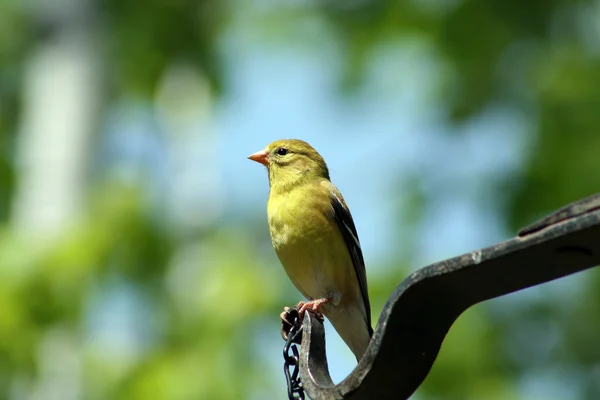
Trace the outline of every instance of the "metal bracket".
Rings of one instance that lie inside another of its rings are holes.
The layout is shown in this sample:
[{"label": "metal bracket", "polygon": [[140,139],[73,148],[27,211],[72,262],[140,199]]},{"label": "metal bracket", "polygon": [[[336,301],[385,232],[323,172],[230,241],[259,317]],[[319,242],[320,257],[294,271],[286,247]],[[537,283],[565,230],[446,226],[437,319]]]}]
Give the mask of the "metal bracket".
[{"label": "metal bracket", "polygon": [[329,374],[326,357],[324,327],[312,313],[305,313],[300,360],[300,375],[306,392],[312,400],[348,399],[406,399],[414,393],[429,373],[448,330],[461,313],[475,304],[576,273],[600,264],[600,193],[562,208],[556,213],[521,231],[519,236],[502,243],[427,266],[413,273],[397,287],[385,305],[368,349],[353,372],[338,385],[334,385]]}]

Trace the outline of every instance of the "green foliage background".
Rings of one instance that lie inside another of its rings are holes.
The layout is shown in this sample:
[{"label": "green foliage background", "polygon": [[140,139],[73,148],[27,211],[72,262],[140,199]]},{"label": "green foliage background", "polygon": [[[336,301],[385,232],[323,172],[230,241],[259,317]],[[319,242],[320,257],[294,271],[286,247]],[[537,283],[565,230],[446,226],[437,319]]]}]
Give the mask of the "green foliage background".
[{"label": "green foliage background", "polygon": [[[85,215],[49,246],[40,248],[11,228],[11,211],[20,176],[14,157],[21,115],[27,55],[61,27],[63,17],[33,3],[4,0],[0,6],[0,399],[44,398],[36,384],[47,371],[41,360],[47,342],[64,344],[66,350],[57,350],[57,359],[73,351],[79,365],[79,396],[85,399],[214,399],[263,398],[282,393],[282,376],[272,376],[259,344],[266,325],[276,328],[278,311],[290,300],[286,285],[268,272],[277,267],[265,236],[253,234],[230,221],[207,226],[183,237],[153,219],[142,191],[90,178]],[[566,203],[597,191],[600,186],[600,2],[588,0],[561,0],[522,2],[511,0],[399,1],[292,1],[270,6],[222,0],[180,1],[99,0],[90,3],[77,24],[83,30],[100,38],[105,76],[100,113],[106,112],[110,104],[125,95],[147,100],[155,94],[160,76],[173,61],[182,59],[206,73],[215,100],[229,91],[221,71],[231,67],[221,55],[222,39],[232,21],[246,18],[264,40],[308,46],[322,34],[338,44],[345,61],[339,71],[339,98],[350,98],[361,86],[370,59],[383,43],[417,42],[434,55],[439,71],[434,94],[443,109],[449,135],[460,135],[460,127],[494,107],[522,116],[530,145],[523,168],[485,184],[487,195],[499,204],[507,238],[516,229]],[[538,376],[550,386],[558,382],[578,399],[600,399],[600,273],[588,272],[584,278],[568,278],[572,289],[540,288],[534,296],[495,301],[468,311],[452,329],[432,373],[414,397],[422,399],[541,399],[523,388],[525,377]],[[154,324],[148,328],[153,345],[140,356],[107,355],[101,346],[86,340],[86,321],[93,292],[115,280],[135,287],[145,301]],[[395,286],[408,273],[411,249],[389,261],[388,273],[370,278],[370,290],[376,315]],[[198,257],[198,270],[186,279],[186,296],[169,286],[169,267],[182,247],[190,257]],[[402,193],[406,209],[400,212],[416,230],[422,219],[421,212],[432,199],[420,192],[418,175]],[[315,20],[322,31],[299,37]],[[258,209],[249,226],[263,225]]]}]

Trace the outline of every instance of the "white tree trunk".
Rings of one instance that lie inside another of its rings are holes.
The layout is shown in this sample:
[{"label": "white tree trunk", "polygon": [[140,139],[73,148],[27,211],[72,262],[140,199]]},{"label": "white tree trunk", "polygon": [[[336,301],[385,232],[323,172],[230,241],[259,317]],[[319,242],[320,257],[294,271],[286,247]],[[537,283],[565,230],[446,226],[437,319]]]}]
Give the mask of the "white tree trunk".
[{"label": "white tree trunk", "polygon": [[89,32],[69,30],[40,45],[31,55],[25,81],[22,122],[17,144],[17,159],[18,185],[13,203],[12,220],[14,230],[30,238],[44,242],[61,233],[74,222],[82,211],[89,146],[96,127],[98,104],[100,99],[98,62],[95,52],[98,47],[93,45]]}]

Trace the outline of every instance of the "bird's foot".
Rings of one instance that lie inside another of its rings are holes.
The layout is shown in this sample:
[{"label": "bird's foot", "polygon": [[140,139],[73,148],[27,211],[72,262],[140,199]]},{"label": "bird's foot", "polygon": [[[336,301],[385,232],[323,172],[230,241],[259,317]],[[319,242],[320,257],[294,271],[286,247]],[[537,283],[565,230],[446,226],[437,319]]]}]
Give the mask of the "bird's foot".
[{"label": "bird's foot", "polygon": [[319,310],[322,306],[330,301],[329,297],[320,299],[313,300],[306,302],[300,301],[297,306],[299,317],[302,320],[306,311],[311,311],[322,321],[324,318]]},{"label": "bird's foot", "polygon": [[[300,301],[296,307],[284,307],[284,311],[280,315],[282,323],[281,332],[282,338],[287,342],[290,331],[295,324],[297,319],[301,324],[306,310],[314,313],[316,317],[323,321],[324,317],[319,310],[322,306],[330,301],[330,298],[323,298],[314,300],[308,302]],[[297,339],[299,344],[299,337]]]}]

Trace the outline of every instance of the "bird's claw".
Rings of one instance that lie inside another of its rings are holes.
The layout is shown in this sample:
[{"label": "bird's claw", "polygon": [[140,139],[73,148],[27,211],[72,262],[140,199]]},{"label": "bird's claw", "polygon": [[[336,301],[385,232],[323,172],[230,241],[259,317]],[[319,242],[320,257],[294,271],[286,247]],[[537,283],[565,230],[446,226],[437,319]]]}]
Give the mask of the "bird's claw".
[{"label": "bird's claw", "polygon": [[303,319],[305,311],[311,311],[314,315],[322,321],[325,319],[319,309],[330,300],[328,298],[319,299],[308,301],[309,302],[300,301],[296,307],[298,309],[299,319]]},{"label": "bird's claw", "polygon": [[321,322],[325,319],[323,315],[319,310],[323,305],[330,301],[329,297],[306,302],[300,301],[296,307],[284,307],[284,311],[280,313],[280,318],[282,322],[281,329],[281,337],[287,342],[289,333],[296,319],[302,321],[306,311],[311,311]]}]

